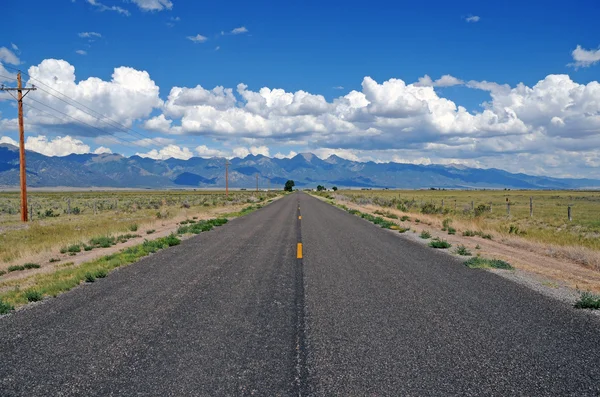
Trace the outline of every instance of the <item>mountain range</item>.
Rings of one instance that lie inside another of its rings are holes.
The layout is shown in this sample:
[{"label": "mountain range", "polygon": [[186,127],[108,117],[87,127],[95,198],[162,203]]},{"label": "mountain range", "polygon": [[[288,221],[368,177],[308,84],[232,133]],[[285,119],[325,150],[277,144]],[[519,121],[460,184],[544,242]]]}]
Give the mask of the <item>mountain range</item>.
[{"label": "mountain range", "polygon": [[[292,158],[271,158],[261,155],[250,155],[229,160],[229,186],[233,188],[255,188],[257,175],[260,188],[282,188],[288,179],[294,180],[297,187],[315,187],[319,184],[329,187],[335,186],[353,188],[395,188],[414,189],[431,187],[454,189],[477,188],[548,189],[579,189],[600,187],[600,180],[555,178],[511,173],[497,169],[483,169],[452,165],[421,165],[398,163],[355,162],[333,155],[324,160],[311,153],[301,153]],[[117,154],[73,154],[62,157],[51,157],[28,150],[26,156],[28,187],[78,187],[151,188],[156,189],[171,188],[225,188],[225,158],[207,158],[194,157],[187,160],[175,159],[157,160],[135,156],[127,157]],[[18,148],[9,144],[0,144],[0,186],[10,187],[19,185],[19,157]]]}]

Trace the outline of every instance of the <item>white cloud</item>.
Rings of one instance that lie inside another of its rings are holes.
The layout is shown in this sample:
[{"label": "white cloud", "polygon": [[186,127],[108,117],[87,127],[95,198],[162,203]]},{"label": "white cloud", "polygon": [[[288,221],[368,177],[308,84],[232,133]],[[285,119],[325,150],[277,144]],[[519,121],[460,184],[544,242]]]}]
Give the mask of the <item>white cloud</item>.
[{"label": "white cloud", "polygon": [[213,149],[209,148],[205,145],[200,145],[195,148],[195,152],[197,153],[199,157],[207,158],[216,157],[226,157],[227,153],[223,151],[217,149]]},{"label": "white cloud", "polygon": [[11,48],[15,51],[19,51],[19,49],[17,45],[13,43],[11,43]]},{"label": "white cloud", "polygon": [[447,74],[438,79],[434,81],[427,75],[422,76],[424,77],[419,78],[417,83],[415,83],[416,86],[431,87],[448,87],[458,85],[463,85],[464,83],[463,81],[451,75]]},{"label": "white cloud", "polygon": [[235,28],[231,31],[231,34],[237,35],[238,34],[243,34],[248,32],[248,29],[246,27],[242,26],[241,27]]},{"label": "white cloud", "polygon": [[291,158],[295,157],[298,153],[294,151],[291,151],[286,155],[279,152],[273,156],[275,157],[274,158],[282,159],[285,158]]},{"label": "white cloud", "polygon": [[197,36],[187,36],[187,38],[195,43],[202,43],[207,41],[208,39],[208,38],[200,34],[195,35]]},{"label": "white cloud", "polygon": [[338,90],[342,90],[345,88],[342,86],[335,86],[331,88],[334,88],[332,89]]},{"label": "white cloud", "polygon": [[479,16],[470,16],[465,18],[466,22],[471,23],[475,23],[481,20]]},{"label": "white cloud", "polygon": [[172,121],[165,118],[166,117],[162,114],[145,121],[143,125],[144,129],[151,131],[157,132],[168,133],[171,127]]},{"label": "white cloud", "polygon": [[80,55],[87,55],[87,52],[84,50],[76,50],[75,52]]},{"label": "white cloud", "polygon": [[117,6],[107,6],[104,4],[95,0],[86,0],[87,2],[98,10],[102,12],[105,11],[113,11],[123,15],[128,16],[130,15],[130,12],[127,10]]},{"label": "white cloud", "polygon": [[25,144],[25,149],[33,151],[49,156],[65,156],[71,154],[84,154],[90,152],[90,147],[82,142],[81,140],[75,139],[69,136],[63,136],[65,137],[58,136],[50,140],[45,135],[40,135],[35,137],[31,136],[27,137]]},{"label": "white cloud", "polygon": [[112,150],[106,147],[100,146],[92,153],[97,154],[111,154],[113,153]]},{"label": "white cloud", "polygon": [[100,38],[103,36],[99,33],[95,32],[82,32],[78,33],[78,36],[82,38]]},{"label": "white cloud", "polygon": [[137,146],[145,147],[156,146],[167,146],[175,143],[174,139],[160,137],[156,137],[154,138],[146,138],[134,141],[133,144]]},{"label": "white cloud", "polygon": [[159,150],[154,149],[146,153],[136,153],[136,155],[142,157],[147,158],[151,158],[157,160],[165,160],[171,158],[186,160],[194,156],[188,147],[182,147],[175,145],[171,144]]},{"label": "white cloud", "polygon": [[589,67],[599,62],[600,62],[600,49],[594,50],[586,50],[579,45],[577,45],[576,49],[572,53],[573,60],[576,62],[568,64],[576,68],[583,67]]},{"label": "white cloud", "polygon": [[0,136],[0,144],[10,144],[16,146],[20,145],[19,144],[18,142],[11,138],[6,136],[2,136],[1,138]]},{"label": "white cloud", "polygon": [[[62,116],[57,117],[50,117],[30,107],[25,106],[27,121],[48,129],[61,127],[63,132],[67,128],[69,134],[81,136],[92,136],[117,130],[122,130],[122,127],[115,128],[114,124],[101,121],[89,114],[88,110],[80,106],[84,111],[75,108],[58,99],[55,93],[46,87],[39,84],[41,82],[55,90],[64,94],[70,98],[129,128],[136,119],[146,118],[154,108],[162,107],[162,102],[159,97],[159,89],[146,71],[140,71],[127,67],[114,68],[111,81],[106,81],[93,77],[77,82],[75,75],[75,68],[64,60],[46,59],[37,66],[30,67],[28,73],[34,79],[27,84],[37,84],[41,88],[29,93],[29,97],[67,114],[78,120],[91,125],[101,130],[93,129]],[[45,107],[33,101],[34,106],[47,111]]]},{"label": "white cloud", "polygon": [[232,152],[235,157],[244,158],[250,154],[255,155],[261,155],[269,157],[270,156],[269,152],[270,152],[269,148],[265,146],[251,146],[250,148],[242,147],[237,147],[232,150]]},{"label": "white cloud", "polygon": [[216,46],[215,49],[215,51],[219,51],[221,47],[220,46]]},{"label": "white cloud", "polygon": [[171,10],[174,4],[169,0],[129,0],[134,3],[143,11],[154,11]]},{"label": "white cloud", "polygon": [[16,80],[16,74],[8,71],[3,65],[3,63],[13,65],[17,65],[21,63],[19,57],[6,47],[0,47],[0,75],[7,77],[0,77],[0,82],[8,81],[12,81]]}]

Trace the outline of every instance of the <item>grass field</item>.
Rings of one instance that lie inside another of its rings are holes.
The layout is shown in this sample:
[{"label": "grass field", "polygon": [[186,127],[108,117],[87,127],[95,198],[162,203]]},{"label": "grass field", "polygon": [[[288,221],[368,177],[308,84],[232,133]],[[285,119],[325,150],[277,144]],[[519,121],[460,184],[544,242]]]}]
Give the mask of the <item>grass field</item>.
[{"label": "grass field", "polygon": [[[493,190],[479,191],[429,190],[408,191],[376,190],[346,190],[335,193],[336,197],[362,205],[371,204],[383,207],[393,207],[407,213],[432,216],[442,219],[448,219],[463,229],[467,228],[491,232],[501,235],[513,235],[534,241],[562,246],[581,246],[600,251],[600,191],[499,191]],[[530,197],[533,202],[533,216],[530,216]],[[571,205],[572,221],[568,220],[568,209]],[[507,212],[507,203],[510,203],[510,216]]]},{"label": "grass field", "polygon": [[138,229],[147,228],[177,217],[191,217],[218,207],[234,206],[250,203],[263,202],[276,196],[277,192],[234,191],[226,198],[224,191],[96,191],[92,192],[30,192],[28,202],[33,208],[32,221],[26,224],[20,223],[19,204],[19,196],[18,192],[0,193],[0,263],[11,263],[21,260],[29,255],[47,251],[56,251],[60,248],[84,242],[99,236],[108,236],[120,233],[139,233]]}]

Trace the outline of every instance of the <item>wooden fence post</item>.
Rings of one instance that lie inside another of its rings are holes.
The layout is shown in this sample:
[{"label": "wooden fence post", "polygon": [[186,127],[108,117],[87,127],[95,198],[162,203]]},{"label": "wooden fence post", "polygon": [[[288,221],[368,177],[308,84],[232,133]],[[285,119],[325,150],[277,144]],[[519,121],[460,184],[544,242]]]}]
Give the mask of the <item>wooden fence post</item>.
[{"label": "wooden fence post", "polygon": [[510,203],[511,202],[507,201],[507,216],[510,216]]},{"label": "wooden fence post", "polygon": [[530,198],[530,217],[534,216],[533,215],[533,200],[531,196]]},{"label": "wooden fence post", "polygon": [[571,221],[572,221],[572,217],[571,206],[570,204],[568,207],[568,220]]},{"label": "wooden fence post", "polygon": [[474,211],[474,201],[471,201],[471,211]]},{"label": "wooden fence post", "polygon": [[492,213],[492,207],[493,203],[491,201],[490,203],[490,213]]},{"label": "wooden fence post", "polygon": [[69,214],[70,216],[71,213],[70,198],[67,201],[67,214]]}]

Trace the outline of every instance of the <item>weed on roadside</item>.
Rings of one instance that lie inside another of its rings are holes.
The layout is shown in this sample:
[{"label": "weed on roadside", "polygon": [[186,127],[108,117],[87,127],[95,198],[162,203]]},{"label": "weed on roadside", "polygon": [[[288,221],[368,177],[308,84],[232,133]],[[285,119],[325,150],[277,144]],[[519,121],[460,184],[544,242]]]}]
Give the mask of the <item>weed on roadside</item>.
[{"label": "weed on roadside", "polygon": [[146,234],[150,235],[148,234],[153,234],[155,231],[155,229],[150,229],[152,230],[148,230],[147,229]]},{"label": "weed on roadside", "polygon": [[424,239],[428,239],[431,238],[431,233],[427,231],[426,232],[425,230],[421,232],[420,237],[420,238]]},{"label": "weed on roadside", "polygon": [[87,282],[92,283],[94,282],[96,278],[94,274],[90,273],[86,273],[84,276],[84,280]]},{"label": "weed on roadside", "polygon": [[0,315],[6,314],[14,310],[14,306],[8,303],[5,303],[1,298],[0,300]]},{"label": "weed on roadside", "polygon": [[128,229],[133,232],[137,231],[138,229],[138,225],[136,224],[133,224],[129,225]]},{"label": "weed on roadside", "polygon": [[25,292],[25,298],[26,298],[28,302],[34,302],[41,301],[43,298],[43,294],[40,292],[36,290],[31,289],[26,291]]},{"label": "weed on roadside", "polygon": [[488,259],[479,257],[475,257],[468,260],[464,263],[467,267],[472,268],[493,268],[507,270],[513,270],[514,268],[508,263],[504,261],[496,259]]},{"label": "weed on roadside", "polygon": [[25,267],[21,265],[12,265],[14,266],[9,266],[7,270],[9,271],[7,272],[21,271],[25,270]]},{"label": "weed on roadside", "polygon": [[470,251],[463,245],[458,245],[455,251],[456,254],[463,256],[470,256],[472,255]]},{"label": "weed on roadside", "polygon": [[433,248],[442,249],[450,248],[452,245],[446,241],[444,240],[435,239],[431,241],[430,240],[429,246]]},{"label": "weed on roadside", "polygon": [[42,267],[38,264],[32,263],[27,263],[22,266],[26,269],[36,269]]},{"label": "weed on roadside", "polygon": [[575,308],[580,309],[588,309],[595,310],[600,309],[600,296],[591,293],[586,291],[587,292],[582,292],[579,298],[574,305]]}]

